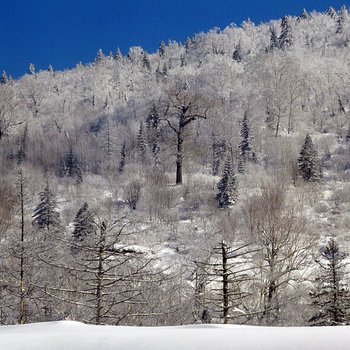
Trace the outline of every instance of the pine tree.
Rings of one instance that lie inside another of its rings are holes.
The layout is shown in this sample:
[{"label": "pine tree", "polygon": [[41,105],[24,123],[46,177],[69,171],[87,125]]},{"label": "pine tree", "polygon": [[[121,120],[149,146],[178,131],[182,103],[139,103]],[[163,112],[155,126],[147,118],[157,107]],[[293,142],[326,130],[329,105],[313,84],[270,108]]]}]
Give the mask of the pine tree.
[{"label": "pine tree", "polygon": [[147,146],[144,136],[143,128],[143,124],[141,121],[140,127],[137,138],[138,153],[140,161],[143,162],[145,162],[146,158]]},{"label": "pine tree", "polygon": [[239,63],[240,62],[242,61],[242,55],[241,44],[239,41],[238,44],[236,46],[232,56],[233,60],[234,60]]},{"label": "pine tree", "polygon": [[49,231],[53,228],[58,228],[60,225],[60,215],[58,209],[58,205],[55,197],[50,190],[48,182],[46,186],[43,191],[39,193],[39,198],[40,202],[35,209],[33,215],[33,223],[40,229],[46,229]]},{"label": "pine tree", "polygon": [[102,50],[103,49],[99,49],[97,53],[97,55],[95,59],[95,63],[99,63],[103,61],[102,60],[104,59],[104,54]]},{"label": "pine tree", "polygon": [[35,68],[34,64],[30,63],[28,70],[29,75],[35,75]]},{"label": "pine tree", "polygon": [[158,141],[160,134],[159,130],[160,120],[158,113],[157,108],[155,104],[153,104],[150,112],[146,120],[147,134],[148,143],[151,147],[152,155],[156,163],[160,162],[159,161],[158,154],[160,149],[158,143]]},{"label": "pine tree", "polygon": [[212,146],[213,154],[213,158],[212,171],[214,176],[218,175],[220,170],[223,157],[227,149],[225,140],[218,140],[214,141]]},{"label": "pine tree", "polygon": [[294,42],[293,33],[292,31],[290,18],[288,16],[284,16],[281,23],[281,34],[279,38],[279,48],[282,49],[288,49],[292,47]]},{"label": "pine tree", "polygon": [[4,70],[0,79],[0,84],[7,84],[9,81],[9,79],[6,72]]},{"label": "pine tree", "polygon": [[316,279],[314,291],[310,292],[311,300],[311,306],[315,311],[314,315],[310,318],[309,323],[313,326],[333,326],[349,324],[350,322],[350,291],[345,280],[346,274],[345,269],[346,265],[344,262],[345,254],[341,251],[339,246],[335,239],[331,238],[321,252],[322,261],[317,261],[320,268],[320,273]]},{"label": "pine tree", "polygon": [[78,159],[73,149],[73,147],[71,143],[65,156],[64,163],[65,168],[65,172],[66,176],[71,177],[75,177],[77,174],[77,169],[79,168]]},{"label": "pine tree", "polygon": [[310,182],[316,182],[321,181],[322,177],[322,171],[319,159],[318,160],[318,155],[311,138],[309,134],[307,134],[303,145],[299,155],[298,161],[298,165],[300,174],[305,181]]},{"label": "pine tree", "polygon": [[305,8],[304,8],[302,12],[299,16],[297,20],[298,21],[309,19],[310,17],[309,13],[307,12]]},{"label": "pine tree", "polygon": [[187,54],[190,48],[192,43],[190,38],[188,37],[187,36],[185,43],[185,51]]},{"label": "pine tree", "polygon": [[88,204],[85,202],[81,208],[80,208],[75,217],[74,222],[74,229],[73,234],[72,232],[74,238],[81,241],[87,236],[95,231],[94,215],[93,214],[89,209]]},{"label": "pine tree", "polygon": [[333,19],[336,19],[337,15],[337,14],[335,10],[332,6],[331,6],[327,9],[326,14]]},{"label": "pine tree", "polygon": [[242,161],[244,162],[251,161],[256,161],[256,156],[251,147],[251,138],[252,140],[250,129],[248,118],[248,114],[249,113],[245,112],[242,120],[241,127],[241,141],[239,145],[240,156]]},{"label": "pine tree", "polygon": [[164,41],[162,41],[159,46],[158,53],[159,56],[162,57],[165,55],[165,51],[166,47]]},{"label": "pine tree", "polygon": [[348,130],[345,138],[347,143],[350,143],[350,123],[348,129]]},{"label": "pine tree", "polygon": [[126,160],[126,146],[125,142],[124,142],[121,148],[120,152],[120,156],[119,167],[118,169],[119,173],[123,173],[124,171]]},{"label": "pine tree", "polygon": [[114,54],[114,58],[117,62],[121,62],[123,57],[121,51],[119,47],[118,48],[115,55]]},{"label": "pine tree", "polygon": [[28,127],[26,122],[25,125],[22,136],[21,137],[19,143],[19,149],[17,155],[17,163],[20,164],[27,159],[27,149],[28,131]]},{"label": "pine tree", "polygon": [[142,62],[142,66],[148,70],[149,71],[151,71],[151,66],[149,58],[147,53],[145,52],[143,53]]},{"label": "pine tree", "polygon": [[348,14],[348,12],[344,4],[341,8],[339,15],[337,19],[337,25],[336,34],[341,34],[343,33],[345,24],[347,20]]},{"label": "pine tree", "polygon": [[238,201],[238,189],[236,177],[233,168],[232,162],[229,156],[225,163],[222,177],[217,186],[219,192],[216,197],[219,203],[219,208],[226,208],[234,204]]},{"label": "pine tree", "polygon": [[54,72],[54,70],[51,64],[50,64],[48,68],[48,72],[51,74],[55,73]]},{"label": "pine tree", "polygon": [[279,42],[277,34],[276,29],[274,26],[270,26],[270,30],[269,28],[270,34],[270,40],[269,51],[271,51],[275,50],[279,48]]}]

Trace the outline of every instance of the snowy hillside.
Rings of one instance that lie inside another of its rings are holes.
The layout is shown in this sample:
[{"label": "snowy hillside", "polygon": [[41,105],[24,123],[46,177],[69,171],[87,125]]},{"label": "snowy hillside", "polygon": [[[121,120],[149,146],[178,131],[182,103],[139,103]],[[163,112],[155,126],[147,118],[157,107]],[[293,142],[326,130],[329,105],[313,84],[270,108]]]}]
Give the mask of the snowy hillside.
[{"label": "snowy hillside", "polygon": [[176,327],[127,327],[105,326],[90,326],[74,322],[65,321],[59,322],[32,324],[21,326],[5,326],[0,328],[0,335],[1,349],[6,350],[111,350],[119,349],[126,350],[216,350],[316,350],[345,350],[349,348],[350,338],[350,327],[324,328],[275,328],[246,326],[200,325]]},{"label": "snowy hillside", "polygon": [[[55,321],[65,319],[87,323],[129,326],[173,326],[197,323],[224,323],[263,326],[325,326],[350,324],[349,252],[350,204],[350,15],[347,6],[337,10],[330,8],[322,13],[302,11],[299,17],[290,16],[257,25],[248,20],[238,26],[232,24],[221,30],[217,28],[189,37],[185,43],[161,42],[157,52],[150,53],[137,46],[124,55],[116,48],[115,54],[106,55],[100,49],[92,64],[79,64],[73,69],[58,72],[51,65],[47,71],[36,71],[34,61],[26,75],[15,81],[4,71],[0,83],[0,325]],[[195,328],[193,332],[205,334],[198,339],[202,342],[210,332],[226,333],[225,328]],[[79,335],[89,326],[55,324],[52,329],[76,329]],[[152,329],[124,329],[126,333],[149,337]],[[231,328],[226,342],[236,333],[250,332],[250,328]],[[185,328],[158,330],[171,334],[192,332]],[[37,325],[6,329],[12,332],[49,326]],[[263,340],[260,327],[250,341]],[[282,329],[280,333],[288,339],[294,331]],[[302,339],[304,330],[300,329],[298,338]]]}]

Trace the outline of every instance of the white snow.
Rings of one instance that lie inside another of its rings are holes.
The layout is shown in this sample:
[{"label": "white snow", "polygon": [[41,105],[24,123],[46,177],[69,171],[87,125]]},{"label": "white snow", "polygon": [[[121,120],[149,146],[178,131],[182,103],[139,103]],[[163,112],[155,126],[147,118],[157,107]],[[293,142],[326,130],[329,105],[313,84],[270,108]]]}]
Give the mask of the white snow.
[{"label": "white snow", "polygon": [[195,325],[176,327],[132,327],[87,325],[70,321],[53,322],[0,327],[0,349],[6,350],[116,350],[211,350],[328,350],[348,350],[350,345],[350,327],[317,327],[281,328],[225,325]]}]

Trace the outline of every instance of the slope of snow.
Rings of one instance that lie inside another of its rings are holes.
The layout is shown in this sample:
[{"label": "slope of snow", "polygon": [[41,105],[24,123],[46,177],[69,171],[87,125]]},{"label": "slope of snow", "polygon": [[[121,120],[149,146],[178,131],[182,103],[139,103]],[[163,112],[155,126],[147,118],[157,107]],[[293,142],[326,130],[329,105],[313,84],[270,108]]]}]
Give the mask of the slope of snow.
[{"label": "slope of snow", "polygon": [[134,327],[100,326],[85,325],[77,322],[63,321],[55,322],[0,327],[0,348],[4,350],[111,350],[117,349],[122,350],[225,350],[231,349],[244,350],[345,350],[350,348],[350,327],[276,328],[226,325],[198,325],[175,327]]}]

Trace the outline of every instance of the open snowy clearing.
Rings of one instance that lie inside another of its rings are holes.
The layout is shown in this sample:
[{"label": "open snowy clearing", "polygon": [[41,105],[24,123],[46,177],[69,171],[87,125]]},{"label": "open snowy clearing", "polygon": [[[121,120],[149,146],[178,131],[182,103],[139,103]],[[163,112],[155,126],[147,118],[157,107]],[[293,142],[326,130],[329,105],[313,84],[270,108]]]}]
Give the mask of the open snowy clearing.
[{"label": "open snowy clearing", "polygon": [[225,350],[229,349],[246,350],[343,350],[349,349],[350,339],[350,327],[276,328],[226,325],[199,325],[175,327],[148,327],[93,326],[69,321],[56,322],[0,327],[0,349],[5,350],[105,350],[165,350],[193,350],[197,349],[204,350]]}]

